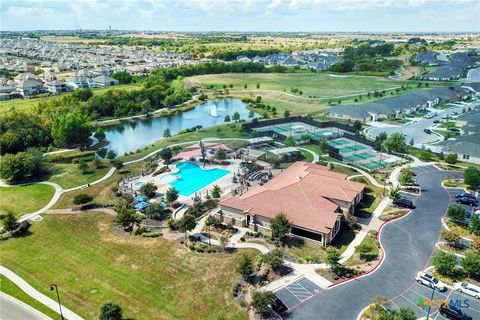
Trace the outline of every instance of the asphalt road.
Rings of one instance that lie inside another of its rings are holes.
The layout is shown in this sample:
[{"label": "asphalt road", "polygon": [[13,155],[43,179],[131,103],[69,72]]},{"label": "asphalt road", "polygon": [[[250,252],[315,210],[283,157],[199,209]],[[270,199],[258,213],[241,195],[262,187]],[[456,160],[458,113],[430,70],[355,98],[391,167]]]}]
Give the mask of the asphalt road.
[{"label": "asphalt road", "polygon": [[360,311],[371,302],[374,296],[382,296],[392,299],[402,294],[415,282],[414,277],[416,273],[429,265],[429,261],[439,237],[439,232],[442,226],[441,221],[450,202],[449,193],[441,186],[441,182],[449,175],[456,175],[449,172],[441,171],[432,166],[414,168],[418,175],[417,180],[422,188],[422,193],[416,200],[416,209],[408,216],[400,220],[385,225],[381,234],[381,241],[386,253],[385,260],[376,272],[366,277],[354,280],[321,292],[297,307],[283,319],[323,319],[350,320],[355,319]]},{"label": "asphalt road", "polygon": [[470,69],[467,75],[467,81],[465,82],[480,82],[480,68]]},{"label": "asphalt road", "polygon": [[431,119],[427,119],[423,118],[415,123],[407,125],[401,126],[385,126],[377,127],[373,128],[368,131],[368,136],[375,137],[382,132],[386,132],[389,135],[395,132],[401,132],[406,134],[406,140],[408,144],[413,137],[413,139],[415,144],[418,145],[432,143],[440,140],[439,136],[433,134],[426,134],[423,130],[434,126],[433,120],[441,120],[442,115],[450,114],[455,111],[460,113],[465,106],[460,106],[462,107],[451,108],[444,110],[435,110],[439,115]]},{"label": "asphalt road", "polygon": [[50,319],[34,309],[5,294],[0,294],[0,319],[11,320],[46,320]]}]

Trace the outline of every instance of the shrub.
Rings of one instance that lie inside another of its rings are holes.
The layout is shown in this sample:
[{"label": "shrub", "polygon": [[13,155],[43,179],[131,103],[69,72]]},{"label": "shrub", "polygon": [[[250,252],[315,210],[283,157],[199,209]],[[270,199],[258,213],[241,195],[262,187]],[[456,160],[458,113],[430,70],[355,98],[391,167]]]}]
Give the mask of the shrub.
[{"label": "shrub", "polygon": [[447,212],[450,219],[460,222],[462,222],[466,219],[465,218],[466,211],[464,207],[458,204],[453,204],[451,205],[450,205]]},{"label": "shrub", "polygon": [[93,199],[93,197],[91,195],[87,194],[79,194],[74,197],[73,202],[76,205],[80,205],[88,203],[92,201]]},{"label": "shrub", "polygon": [[434,257],[433,258],[433,264],[438,272],[443,275],[455,275],[456,256],[450,253],[449,253],[442,251],[438,251]]}]

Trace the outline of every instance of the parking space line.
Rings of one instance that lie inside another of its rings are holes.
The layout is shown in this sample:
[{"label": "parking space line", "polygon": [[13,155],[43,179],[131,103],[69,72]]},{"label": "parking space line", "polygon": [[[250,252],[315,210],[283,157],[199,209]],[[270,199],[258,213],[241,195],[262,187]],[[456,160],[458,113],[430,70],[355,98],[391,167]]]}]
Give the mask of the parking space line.
[{"label": "parking space line", "polygon": [[401,309],[400,308],[393,300],[389,301],[394,304],[394,305],[397,309]]},{"label": "parking space line", "polygon": [[[405,297],[403,295],[400,297],[406,300],[406,301],[412,304],[418,308],[418,306],[417,304],[413,302],[409,299]],[[427,313],[426,311],[421,308],[419,308],[419,309],[425,313]]]},{"label": "parking space line", "polygon": [[309,295],[308,297],[301,299],[303,298],[301,298],[296,294],[289,289],[287,285],[285,288],[295,297],[296,297],[298,300],[303,301],[309,297],[312,295]]}]

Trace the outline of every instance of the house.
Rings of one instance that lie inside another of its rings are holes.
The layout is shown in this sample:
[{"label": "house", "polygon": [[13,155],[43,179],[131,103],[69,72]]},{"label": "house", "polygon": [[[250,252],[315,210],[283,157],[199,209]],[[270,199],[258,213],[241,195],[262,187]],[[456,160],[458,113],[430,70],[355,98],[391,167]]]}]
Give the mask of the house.
[{"label": "house", "polygon": [[25,79],[27,80],[22,80],[16,85],[16,89],[23,97],[27,96],[39,94],[44,92],[42,83],[36,80],[30,79]]},{"label": "house", "polygon": [[26,73],[21,73],[14,77],[14,81],[17,85],[21,83],[21,81],[26,80],[38,80],[38,77],[35,75],[29,72],[24,72]]},{"label": "house", "polygon": [[95,86],[105,87],[108,86],[118,85],[119,83],[119,81],[115,79],[108,76],[102,75],[94,78],[93,77],[93,82]]},{"label": "house", "polygon": [[292,224],[291,235],[316,241],[324,245],[329,244],[339,232],[343,217],[353,213],[354,207],[362,200],[365,184],[347,180],[347,175],[331,171],[325,166],[303,162],[296,162],[262,186],[255,186],[242,195],[238,196],[224,196],[220,202],[220,209],[217,214],[226,222],[240,227],[244,227],[267,234],[271,233],[270,220],[283,211]]},{"label": "house", "polygon": [[73,77],[69,77],[66,82],[67,82],[68,85],[76,89],[91,88],[93,88],[95,85],[93,81],[85,76],[71,76]]},{"label": "house", "polygon": [[45,86],[47,91],[53,93],[67,92],[73,90],[73,88],[65,83],[64,81],[58,80],[54,80],[52,81],[46,82]]},{"label": "house", "polygon": [[414,59],[418,62],[423,65],[434,66],[442,65],[448,62],[448,59],[444,56],[437,52],[433,51],[425,51],[417,54]]}]

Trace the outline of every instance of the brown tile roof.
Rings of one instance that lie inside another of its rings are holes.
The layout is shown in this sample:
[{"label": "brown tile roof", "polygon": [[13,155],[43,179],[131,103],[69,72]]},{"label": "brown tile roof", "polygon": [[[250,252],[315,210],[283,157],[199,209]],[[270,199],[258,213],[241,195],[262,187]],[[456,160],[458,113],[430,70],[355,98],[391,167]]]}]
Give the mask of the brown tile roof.
[{"label": "brown tile roof", "polygon": [[337,221],[339,207],[331,199],[352,202],[357,194],[363,190],[363,184],[346,180],[346,175],[330,171],[324,166],[297,161],[263,186],[256,186],[241,196],[231,196],[225,197],[220,201],[222,206],[233,208],[255,215],[272,218],[281,212],[285,213],[294,225],[327,234]]}]

